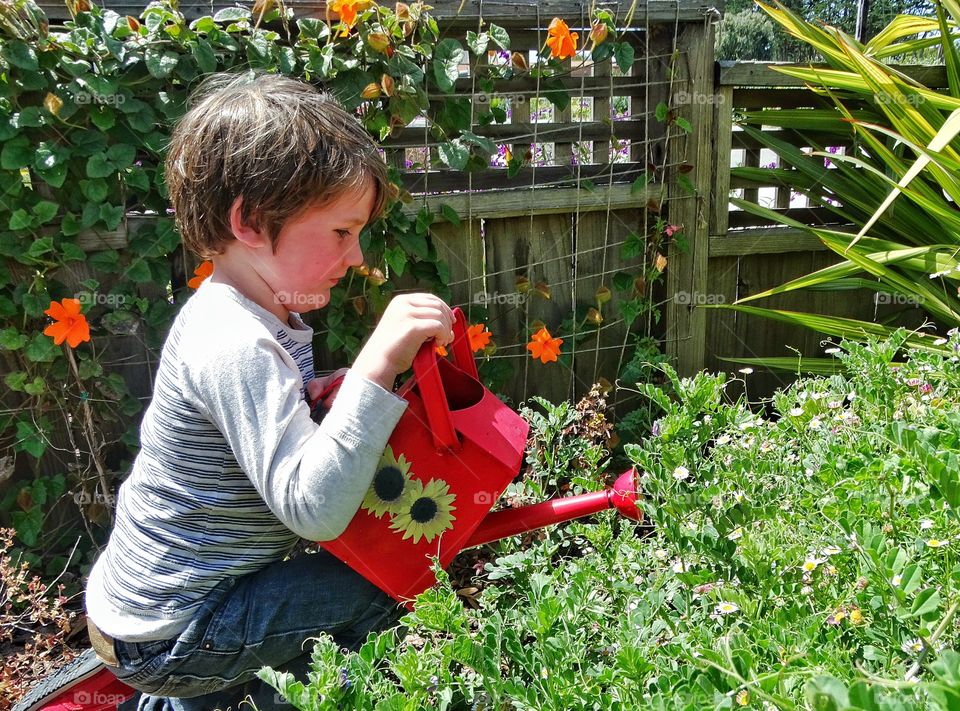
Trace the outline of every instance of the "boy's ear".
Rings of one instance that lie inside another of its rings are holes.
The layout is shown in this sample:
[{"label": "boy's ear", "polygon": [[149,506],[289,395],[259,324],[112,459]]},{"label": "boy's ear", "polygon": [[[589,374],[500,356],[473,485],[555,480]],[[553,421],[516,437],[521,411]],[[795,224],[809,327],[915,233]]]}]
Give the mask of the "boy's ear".
[{"label": "boy's ear", "polygon": [[234,201],[229,212],[229,219],[231,230],[236,240],[248,247],[252,248],[269,247],[271,243],[267,234],[258,227],[250,224],[250,221],[244,222],[242,216],[242,206],[243,200],[242,196],[238,196]]}]

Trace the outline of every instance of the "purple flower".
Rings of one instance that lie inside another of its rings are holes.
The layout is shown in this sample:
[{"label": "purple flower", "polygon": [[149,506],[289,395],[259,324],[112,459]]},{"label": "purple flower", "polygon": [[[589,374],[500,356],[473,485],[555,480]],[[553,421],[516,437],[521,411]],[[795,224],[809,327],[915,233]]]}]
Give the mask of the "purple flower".
[{"label": "purple flower", "polygon": [[352,684],[348,677],[346,668],[341,668],[340,674],[341,676],[341,685],[347,689],[351,688]]},{"label": "purple flower", "polygon": [[661,431],[660,420],[656,420],[652,426],[651,433],[654,437],[658,437]]}]

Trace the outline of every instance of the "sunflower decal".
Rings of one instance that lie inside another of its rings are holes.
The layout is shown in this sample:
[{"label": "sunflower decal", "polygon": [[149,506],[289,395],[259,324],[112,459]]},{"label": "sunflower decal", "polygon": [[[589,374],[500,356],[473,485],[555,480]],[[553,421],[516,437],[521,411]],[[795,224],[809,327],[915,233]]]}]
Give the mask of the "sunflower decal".
[{"label": "sunflower decal", "polygon": [[389,444],[385,450],[379,463],[370,488],[360,506],[369,511],[379,519],[385,513],[396,514],[404,496],[412,483],[409,474],[411,464],[405,458],[402,453],[397,458]]},{"label": "sunflower decal", "polygon": [[428,543],[447,528],[452,528],[452,521],[456,519],[451,513],[455,508],[452,504],[456,496],[448,493],[449,485],[442,480],[432,479],[425,485],[418,480],[409,480],[407,491],[404,495],[398,511],[392,516],[391,529],[397,532],[403,532],[403,540],[413,536],[413,543],[418,543],[422,536]]}]

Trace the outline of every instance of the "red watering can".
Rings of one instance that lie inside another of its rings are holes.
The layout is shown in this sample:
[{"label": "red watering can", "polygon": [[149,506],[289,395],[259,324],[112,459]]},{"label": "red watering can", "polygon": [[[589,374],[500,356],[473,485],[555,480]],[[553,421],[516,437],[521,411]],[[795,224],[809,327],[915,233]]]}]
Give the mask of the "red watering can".
[{"label": "red watering can", "polygon": [[[432,341],[422,346],[413,363],[414,375],[396,393],[410,403],[390,439],[371,488],[354,518],[339,539],[320,544],[411,610],[413,597],[435,584],[429,557],[436,556],[444,569],[462,549],[613,508],[631,520],[641,520],[634,469],[622,473],[610,489],[497,512],[490,510],[521,468],[529,425],[481,384],[469,344],[463,312],[456,308],[452,361],[437,356]],[[16,707],[15,711],[115,711],[118,705],[132,696],[134,690],[121,682],[94,656],[92,648],[30,692]],[[342,378],[333,383],[311,403],[311,408],[335,394]]]},{"label": "red watering can", "polygon": [[[456,307],[451,361],[438,356],[432,341],[423,345],[413,361],[413,375],[396,393],[410,403],[389,440],[370,489],[355,517],[339,538],[319,544],[411,610],[413,597],[436,583],[429,558],[436,556],[444,569],[462,549],[611,508],[637,521],[643,517],[636,504],[636,484],[633,469],[622,474],[612,488],[598,492],[557,499],[526,507],[490,513],[493,506],[520,470],[530,425],[479,382],[475,360],[469,346],[466,321],[462,310]],[[335,381],[311,405],[335,392],[340,381]]]}]

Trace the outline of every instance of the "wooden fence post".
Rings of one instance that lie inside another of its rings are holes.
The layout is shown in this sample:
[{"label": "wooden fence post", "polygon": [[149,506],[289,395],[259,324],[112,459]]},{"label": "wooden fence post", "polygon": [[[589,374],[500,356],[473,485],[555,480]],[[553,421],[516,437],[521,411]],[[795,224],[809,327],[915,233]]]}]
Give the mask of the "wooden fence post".
[{"label": "wooden fence post", "polygon": [[[675,84],[671,104],[678,117],[690,122],[690,133],[685,133],[675,125],[670,129],[679,133],[668,148],[669,163],[668,212],[670,223],[681,226],[687,243],[686,250],[681,250],[675,241],[670,241],[666,277],[666,350],[681,375],[690,375],[703,368],[705,361],[705,310],[696,306],[708,293],[707,270],[709,251],[709,203],[714,174],[714,165],[711,141],[714,109],[714,31],[709,19],[700,24],[685,24],[677,38],[678,56],[676,68],[679,81]],[[695,190],[694,194],[680,182],[677,163],[690,164],[693,168],[684,175]]]}]

